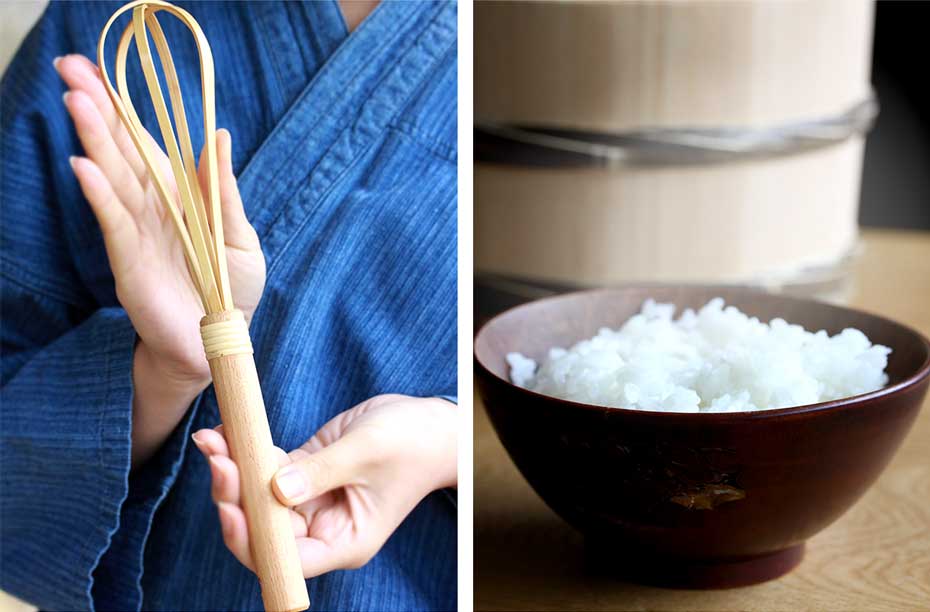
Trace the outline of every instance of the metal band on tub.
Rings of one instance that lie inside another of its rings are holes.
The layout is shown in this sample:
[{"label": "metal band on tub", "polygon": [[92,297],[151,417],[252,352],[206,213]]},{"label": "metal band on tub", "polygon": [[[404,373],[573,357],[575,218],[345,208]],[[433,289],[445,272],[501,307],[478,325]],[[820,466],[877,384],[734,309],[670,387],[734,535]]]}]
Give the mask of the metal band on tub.
[{"label": "metal band on tub", "polygon": [[697,165],[780,157],[837,144],[869,130],[878,114],[879,104],[873,92],[869,97],[839,115],[760,128],[661,128],[609,133],[534,126],[508,125],[476,120],[474,131],[475,161],[541,167],[568,167],[599,166],[603,167]]}]

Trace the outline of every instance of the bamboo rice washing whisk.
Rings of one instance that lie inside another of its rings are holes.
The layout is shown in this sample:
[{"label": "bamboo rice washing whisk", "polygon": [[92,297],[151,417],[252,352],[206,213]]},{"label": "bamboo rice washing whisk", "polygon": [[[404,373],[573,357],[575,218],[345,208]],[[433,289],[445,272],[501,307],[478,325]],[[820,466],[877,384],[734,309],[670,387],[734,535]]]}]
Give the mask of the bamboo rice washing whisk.
[{"label": "bamboo rice washing whisk", "polygon": [[[253,350],[243,313],[234,307],[228,276],[219,192],[215,129],[214,66],[209,43],[195,19],[183,9],[159,0],[136,0],[121,7],[109,18],[99,37],[97,60],[104,86],[146,167],[163,206],[168,211],[181,242],[194,287],[200,297],[205,313],[201,323],[201,334],[230,451],[240,470],[243,508],[248,522],[251,550],[260,584],[265,609],[270,612],[295,612],[309,608],[309,600],[288,509],[276,500],[270,482],[278,467],[253,356]],[[205,147],[206,193],[201,190],[177,73],[163,32],[155,14],[164,10],[184,23],[194,36],[200,60]],[[139,57],[177,187],[179,205],[173,199],[155,161],[155,153],[129,97],[126,79],[127,52],[133,39],[138,49]],[[107,34],[117,17],[132,10],[132,17],[118,43],[115,68],[116,90],[110,82],[103,55]],[[168,89],[178,137],[174,134],[147,37],[152,37]]]}]

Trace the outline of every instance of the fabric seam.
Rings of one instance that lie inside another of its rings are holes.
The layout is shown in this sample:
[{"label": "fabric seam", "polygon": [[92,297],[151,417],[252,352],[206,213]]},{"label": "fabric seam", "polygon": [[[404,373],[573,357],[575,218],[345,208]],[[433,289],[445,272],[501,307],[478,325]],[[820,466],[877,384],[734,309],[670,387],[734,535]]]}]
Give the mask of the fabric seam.
[{"label": "fabric seam", "polygon": [[[122,493],[115,509],[115,521],[111,529],[107,529],[107,535],[104,547],[100,550],[88,572],[88,580],[86,593],[88,608],[91,612],[95,612],[96,607],[93,596],[94,574],[104,556],[113,544],[113,537],[121,527],[121,517],[122,509],[129,495],[129,469],[126,470],[121,483],[122,487]],[[110,384],[106,385],[105,405],[109,406],[113,391],[112,382],[113,378],[112,355],[115,340],[112,336],[108,339],[105,370],[107,374],[107,380]],[[109,447],[105,445],[105,424],[108,411],[102,410],[98,423],[98,436],[101,442],[98,452],[98,461],[102,471],[106,469],[105,452]],[[102,497],[98,506],[100,514],[108,514],[107,502]],[[134,390],[130,385],[130,401]],[[126,447],[131,454],[131,443]],[[131,429],[127,435],[131,435]]]},{"label": "fabric seam", "polygon": [[[358,163],[375,145],[384,141],[384,134],[394,128],[393,121],[403,110],[415,92],[412,88],[402,100],[398,101],[392,108],[392,117],[379,125],[366,126],[373,132],[367,145],[359,149],[351,159],[345,162],[345,166],[324,188],[316,205],[301,212],[301,222],[289,232],[289,236],[280,247],[275,248],[274,257],[268,268],[268,277],[272,273],[281,257],[287,250],[314,213],[325,202],[340,179]],[[304,185],[299,190],[297,196],[288,199],[283,202],[274,217],[264,228],[264,234],[271,234],[280,220],[291,207],[293,201],[302,197],[312,186],[312,176],[326,165],[325,161],[331,157],[333,149],[345,135],[355,130],[359,125],[358,118],[347,125],[337,134],[316,166],[304,180]],[[440,10],[432,18],[427,26],[417,34],[407,51],[390,66],[390,74],[397,70],[422,41],[424,36],[432,31],[440,21],[444,11]],[[445,46],[442,52],[431,58],[431,68],[423,73],[429,74],[433,67],[441,61],[445,55],[445,51],[456,43],[454,39]],[[394,81],[390,76],[380,81],[378,87],[379,91],[386,83]],[[374,95],[362,106],[364,110]]]}]

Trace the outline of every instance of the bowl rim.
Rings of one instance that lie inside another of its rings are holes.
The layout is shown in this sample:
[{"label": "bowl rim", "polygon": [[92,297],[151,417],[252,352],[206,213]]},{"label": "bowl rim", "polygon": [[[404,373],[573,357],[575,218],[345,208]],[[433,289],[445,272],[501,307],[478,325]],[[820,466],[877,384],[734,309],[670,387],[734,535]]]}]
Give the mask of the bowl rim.
[{"label": "bowl rim", "polygon": [[[918,385],[930,376],[930,340],[920,332],[907,325],[866,310],[830,303],[819,299],[777,294],[754,287],[690,284],[632,284],[614,287],[606,287],[566,292],[529,301],[511,307],[499,313],[482,324],[475,333],[472,350],[474,363],[488,375],[520,393],[533,398],[563,404],[568,408],[577,408],[604,414],[614,414],[640,418],[651,418],[660,417],[664,420],[700,421],[705,423],[717,421],[739,421],[804,415],[829,411],[836,408],[863,404],[888,396],[900,393]],[[923,344],[927,356],[914,374],[895,384],[862,394],[811,404],[775,409],[710,413],[643,410],[584,403],[539,393],[519,386],[496,374],[482,362],[477,353],[477,339],[492,323],[516,310],[546,301],[564,299],[590,294],[629,291],[645,291],[672,288],[732,291],[736,290],[749,295],[772,297],[795,302],[820,304],[868,316],[901,328],[913,335]]]}]

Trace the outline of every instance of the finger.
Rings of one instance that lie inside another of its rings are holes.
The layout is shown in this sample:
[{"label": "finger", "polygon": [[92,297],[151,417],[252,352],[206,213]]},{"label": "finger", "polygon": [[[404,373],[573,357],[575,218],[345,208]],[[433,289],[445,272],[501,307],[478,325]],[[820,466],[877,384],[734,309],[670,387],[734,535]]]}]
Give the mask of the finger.
[{"label": "finger", "polygon": [[[319,513],[325,511],[334,507],[338,507],[342,500],[338,498],[340,491],[331,491],[331,492],[320,495],[306,501],[293,507],[294,510],[300,513],[308,524],[313,524]],[[315,532],[314,537],[324,537],[325,534]]]},{"label": "finger", "polygon": [[198,447],[206,456],[215,455],[229,456],[230,454],[227,443],[223,434],[215,429],[202,429],[192,434],[192,439]]},{"label": "finger", "polygon": [[100,77],[99,69],[90,59],[78,54],[71,54],[56,59],[53,63],[62,78],[70,89],[81,90],[88,94],[99,111],[105,122],[116,144],[139,181],[143,180],[146,175],[145,166],[129,135],[121,121]]},{"label": "finger", "polygon": [[74,122],[77,133],[84,149],[102,171],[110,182],[116,194],[131,212],[136,212],[143,203],[143,191],[136,176],[115,143],[100,113],[86,93],[79,90],[64,93],[64,102]]},{"label": "finger", "polygon": [[134,220],[113,191],[110,183],[99,168],[92,160],[82,157],[70,157],[70,162],[85,197],[89,202],[102,231],[109,260],[114,273],[118,273],[120,267],[127,265],[136,258],[136,228]]},{"label": "finger", "polygon": [[[153,170],[158,176],[165,187],[172,202],[180,206],[177,183],[174,177],[171,161],[161,146],[147,130],[142,133],[143,145],[145,146],[154,165]],[[146,169],[145,179],[149,181],[149,174]]]},{"label": "finger", "polygon": [[307,522],[303,515],[293,510],[289,510],[289,513],[295,538],[307,537],[308,533],[308,527]]},{"label": "finger", "polygon": [[200,432],[199,431],[192,434],[191,438],[199,452],[206,458],[213,454],[210,449],[205,446],[200,436]]},{"label": "finger", "polygon": [[342,568],[344,560],[337,556],[330,545],[319,539],[307,537],[309,538],[298,538],[297,543],[298,551],[301,562],[304,577],[308,579]]},{"label": "finger", "polygon": [[272,481],[272,488],[281,503],[292,506],[337,488],[356,482],[370,456],[370,447],[357,435],[349,434],[315,453],[309,453],[302,449],[295,450],[290,455],[294,462],[278,470]]},{"label": "finger", "polygon": [[[200,450],[207,456],[217,454],[231,456],[228,445],[225,438],[224,428],[221,424],[212,429],[202,429],[192,435],[192,438]],[[282,467],[291,463],[292,459],[284,450],[279,447],[275,446],[274,451],[279,467]]]},{"label": "finger", "polygon": [[242,564],[254,572],[254,565],[249,547],[248,530],[245,515],[241,508],[230,503],[220,502],[218,506],[218,513],[225,545]]},{"label": "finger", "polygon": [[310,537],[297,539],[298,550],[304,575],[308,579],[333,571],[343,569],[356,569],[365,565],[377,552],[380,547],[358,539],[349,540],[345,543],[330,544],[323,540]]},{"label": "finger", "polygon": [[209,460],[211,475],[211,496],[216,503],[224,502],[238,505],[240,501],[240,475],[237,465],[228,457],[220,455],[212,455]]},{"label": "finger", "polygon": [[279,467],[283,467],[292,463],[293,461],[289,455],[284,450],[279,447],[275,446],[274,448]]},{"label": "finger", "polygon": [[[216,133],[216,140],[218,171],[218,187],[219,191],[225,243],[231,247],[247,250],[257,249],[259,243],[257,235],[246,216],[232,165],[231,148],[231,135],[227,129],[219,129]],[[207,179],[207,167],[205,163],[205,148],[201,154],[198,172],[199,179],[204,193],[208,193]]]},{"label": "finger", "polygon": [[[211,473],[211,497],[215,503],[230,503],[236,505],[241,505],[240,493],[241,489],[238,467],[230,458],[220,455],[210,455],[208,459]],[[307,522],[305,516],[291,509],[289,513],[295,537],[303,537],[307,535]]]}]

